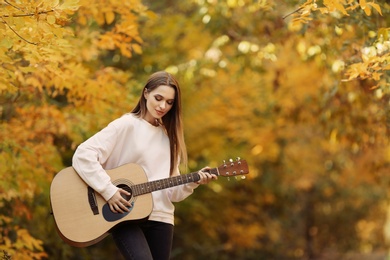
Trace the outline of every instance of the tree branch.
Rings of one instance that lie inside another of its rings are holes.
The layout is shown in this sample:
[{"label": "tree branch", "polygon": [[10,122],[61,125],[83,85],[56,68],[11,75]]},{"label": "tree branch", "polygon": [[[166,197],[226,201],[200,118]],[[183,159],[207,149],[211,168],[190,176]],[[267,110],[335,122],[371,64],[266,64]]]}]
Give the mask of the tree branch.
[{"label": "tree branch", "polygon": [[[32,42],[28,40],[23,37],[7,23],[4,19],[4,18],[17,17],[31,17],[42,14],[46,14],[49,13],[54,12],[54,10],[51,10],[47,11],[41,11],[36,13],[18,14],[8,15],[8,14],[1,16],[0,17],[0,18],[5,25],[7,25],[8,28],[20,38],[26,42],[33,45],[37,45],[37,43]],[[5,3],[19,11],[23,12],[23,10],[17,6],[12,4],[8,0],[4,0]]]},{"label": "tree branch", "polygon": [[[25,17],[32,16],[54,12],[54,10],[51,10],[47,11],[42,11],[35,13],[20,14],[6,15],[0,16],[0,18],[18,17]],[[12,4],[7,0],[4,0],[4,2],[10,6],[11,6],[19,11],[23,12],[24,11],[20,8]]]},{"label": "tree branch", "polygon": [[26,42],[33,45],[37,45],[37,43],[32,42],[26,39],[19,34],[1,17],[2,20],[5,25],[7,25],[8,28],[13,32],[20,38]]},{"label": "tree branch", "polygon": [[14,5],[9,2],[7,1],[9,0],[4,0],[5,3],[11,6],[20,11],[22,11],[21,8],[18,7]]},{"label": "tree branch", "polygon": [[302,7],[301,7],[296,10],[282,17],[282,19],[284,19],[293,14],[298,12],[302,9],[304,8]]},{"label": "tree branch", "polygon": [[46,14],[49,13],[54,12],[54,10],[51,10],[47,11],[41,11],[36,13],[20,14],[6,15],[0,16],[0,18],[4,18],[17,17],[25,17],[38,15],[42,14]]}]

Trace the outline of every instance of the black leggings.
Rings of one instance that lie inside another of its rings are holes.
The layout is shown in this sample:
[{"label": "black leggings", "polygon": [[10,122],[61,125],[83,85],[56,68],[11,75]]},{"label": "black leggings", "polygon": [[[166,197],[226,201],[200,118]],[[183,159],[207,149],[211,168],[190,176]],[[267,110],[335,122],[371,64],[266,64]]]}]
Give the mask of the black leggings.
[{"label": "black leggings", "polygon": [[148,221],[136,222],[126,222],[114,227],[111,233],[119,250],[126,260],[167,260],[170,258],[173,236],[173,225],[161,222],[146,220]]}]

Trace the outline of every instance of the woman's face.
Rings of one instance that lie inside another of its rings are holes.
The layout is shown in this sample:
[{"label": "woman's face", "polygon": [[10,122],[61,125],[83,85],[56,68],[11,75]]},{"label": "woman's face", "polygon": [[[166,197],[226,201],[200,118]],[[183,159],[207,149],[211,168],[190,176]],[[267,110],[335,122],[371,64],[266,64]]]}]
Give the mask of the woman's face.
[{"label": "woman's face", "polygon": [[144,118],[145,120],[154,125],[155,123],[155,119],[159,119],[163,117],[172,107],[175,100],[175,90],[172,86],[161,85],[151,91],[145,90],[144,95],[146,100],[147,112]]}]

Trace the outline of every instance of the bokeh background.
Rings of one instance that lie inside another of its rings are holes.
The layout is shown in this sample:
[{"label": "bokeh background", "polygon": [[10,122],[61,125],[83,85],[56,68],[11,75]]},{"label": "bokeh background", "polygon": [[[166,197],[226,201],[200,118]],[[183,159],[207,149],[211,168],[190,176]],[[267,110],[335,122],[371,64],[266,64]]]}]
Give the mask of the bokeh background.
[{"label": "bokeh background", "polygon": [[195,171],[206,165],[218,167],[227,159],[239,157],[248,161],[250,172],[245,180],[221,178],[207,186],[200,186],[191,197],[176,205],[176,222],[172,259],[388,259],[390,246],[390,83],[389,0],[286,1],[278,0],[190,0],[186,1],[116,0],[47,0],[43,1],[3,0],[0,4],[0,255],[3,259],[121,259],[110,237],[95,245],[85,248],[75,248],[64,243],[57,234],[50,206],[49,193],[51,181],[57,172],[70,165],[73,152],[78,145],[113,120],[132,109],[148,76],[159,69],[175,74],[181,85],[183,96],[185,130],[190,162],[184,173]]}]

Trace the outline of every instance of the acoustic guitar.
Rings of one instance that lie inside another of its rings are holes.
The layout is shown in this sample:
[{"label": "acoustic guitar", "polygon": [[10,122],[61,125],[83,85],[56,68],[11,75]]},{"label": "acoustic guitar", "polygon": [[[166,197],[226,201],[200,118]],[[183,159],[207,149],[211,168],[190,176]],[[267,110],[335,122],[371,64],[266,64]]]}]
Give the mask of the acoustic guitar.
[{"label": "acoustic guitar", "polygon": [[[120,213],[113,213],[110,209],[108,204],[102,196],[86,184],[72,167],[65,168],[56,175],[52,181],[50,189],[50,199],[52,211],[58,232],[61,238],[67,243],[73,246],[80,247],[84,247],[92,245],[100,241],[109,234],[110,229],[122,222],[140,220],[148,217],[152,210],[153,205],[151,192],[193,182],[197,182],[200,178],[197,172],[190,173],[159,180],[149,181],[143,169],[140,165],[130,163],[111,170],[106,170],[113,184],[128,191],[131,195],[124,198],[130,202],[133,207],[129,207],[130,212]],[[240,160],[238,157],[237,161],[224,162],[220,167],[210,169],[209,173],[219,176],[232,177],[249,173],[248,166],[245,160]]]}]

